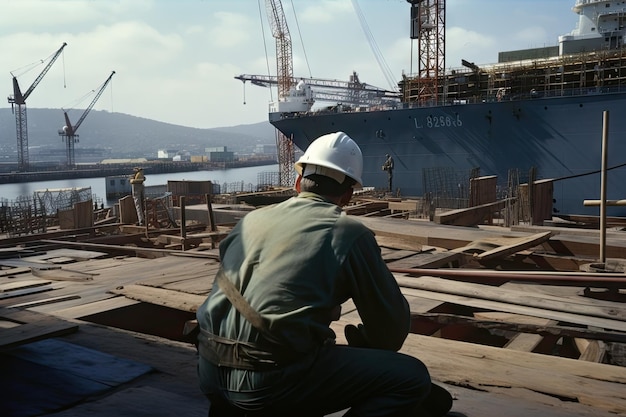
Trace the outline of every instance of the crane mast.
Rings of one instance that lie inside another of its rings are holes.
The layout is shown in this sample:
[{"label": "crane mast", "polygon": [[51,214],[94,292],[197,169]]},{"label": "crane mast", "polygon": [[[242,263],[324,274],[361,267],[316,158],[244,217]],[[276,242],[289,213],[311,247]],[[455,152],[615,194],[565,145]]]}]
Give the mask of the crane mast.
[{"label": "crane mast", "polygon": [[16,135],[17,139],[18,171],[27,171],[29,167],[27,120],[26,100],[37,86],[60,55],[67,43],[64,42],[60,48],[55,52],[51,59],[24,94],[22,94],[17,78],[13,75],[13,95],[8,97],[8,101],[14,111],[16,118]]},{"label": "crane mast", "polygon": [[427,102],[435,105],[441,100],[439,91],[443,89],[443,85],[440,85],[440,81],[445,72],[445,0],[407,0],[411,5],[411,40],[418,39],[418,57],[419,61],[418,76],[414,81],[406,84],[404,92],[406,102],[414,101]]},{"label": "crane mast", "polygon": [[[266,9],[273,36],[276,40],[277,82],[279,100],[285,98],[289,93],[290,89],[293,84],[293,67],[292,44],[287,23],[280,0],[266,0]],[[291,186],[294,182],[294,172],[295,154],[293,141],[278,130],[276,130],[276,142],[278,151],[279,167],[279,181],[281,186]]]},{"label": "crane mast", "polygon": [[113,70],[109,76],[99,89],[89,105],[84,111],[78,121],[73,126],[71,123],[68,115],[66,111],[64,111],[65,125],[62,130],[59,130],[59,135],[62,136],[62,140],[66,142],[66,150],[67,166],[72,169],[75,165],[75,144],[78,140],[79,135],[76,132],[86,117],[100,97],[115,73]]}]

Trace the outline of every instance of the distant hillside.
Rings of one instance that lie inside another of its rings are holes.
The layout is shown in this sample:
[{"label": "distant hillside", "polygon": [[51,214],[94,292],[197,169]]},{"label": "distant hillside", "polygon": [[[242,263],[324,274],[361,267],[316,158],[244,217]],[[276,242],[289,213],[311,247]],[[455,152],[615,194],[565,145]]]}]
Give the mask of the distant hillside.
[{"label": "distant hillside", "polygon": [[[116,158],[156,157],[158,149],[186,150],[193,154],[201,154],[206,147],[227,146],[229,150],[240,153],[252,152],[257,144],[275,144],[275,130],[269,122],[211,129],[201,129],[174,125],[120,113],[92,110],[80,126],[78,133],[80,142],[74,146],[77,151],[81,148],[98,148],[106,150],[107,157]],[[28,137],[29,147],[41,147],[57,152],[65,149],[65,145],[58,134],[63,125],[63,112],[59,109],[45,109],[29,108],[27,112],[28,122]],[[5,158],[9,155],[16,155],[16,138],[15,117],[10,108],[0,109],[0,152]],[[83,111],[75,110],[70,114],[70,120],[79,118]]]}]

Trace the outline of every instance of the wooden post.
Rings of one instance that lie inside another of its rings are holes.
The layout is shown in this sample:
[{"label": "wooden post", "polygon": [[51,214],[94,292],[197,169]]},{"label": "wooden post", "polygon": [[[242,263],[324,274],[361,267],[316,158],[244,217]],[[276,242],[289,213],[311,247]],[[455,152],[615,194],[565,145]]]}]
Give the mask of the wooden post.
[{"label": "wooden post", "polygon": [[608,134],[609,112],[605,110],[603,113],[603,123],[602,146],[601,186],[600,217],[600,261],[603,265],[606,260],[606,209],[607,187],[607,179],[606,177],[608,153]]},{"label": "wooden post", "polygon": [[535,194],[535,188],[536,168],[532,166],[529,172],[528,187],[529,214],[530,220],[530,224],[534,226],[534,218],[535,212],[534,214]]},{"label": "wooden post", "polygon": [[180,196],[180,205],[179,203],[180,211],[180,233],[182,240],[182,249],[184,250],[186,249],[186,245],[185,241],[186,237],[186,215],[185,200],[185,196]]},{"label": "wooden post", "polygon": [[209,194],[205,194],[206,202],[207,202],[208,216],[209,229],[212,233],[213,232],[217,231],[214,214],[213,211],[211,199],[212,193],[207,193]]}]

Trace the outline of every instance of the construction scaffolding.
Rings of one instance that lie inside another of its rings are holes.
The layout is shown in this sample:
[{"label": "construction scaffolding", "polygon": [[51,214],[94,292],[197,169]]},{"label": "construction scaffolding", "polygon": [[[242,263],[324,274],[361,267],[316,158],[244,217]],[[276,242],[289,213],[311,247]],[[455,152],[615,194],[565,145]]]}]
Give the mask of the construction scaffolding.
[{"label": "construction scaffolding", "polygon": [[273,171],[275,172],[262,172],[258,173],[257,178],[257,191],[261,191],[281,185],[280,176],[280,172]]},{"label": "construction scaffolding", "polygon": [[34,191],[34,201],[41,211],[42,211],[49,216],[55,216],[59,210],[64,210],[71,209],[75,203],[87,201],[92,199],[91,187],[84,187],[80,188],[65,188],[38,190]]},{"label": "construction scaffolding", "polygon": [[[455,68],[446,74],[440,73],[437,85],[438,103],[449,104],[477,103],[509,100],[529,99],[543,97],[553,97],[621,91],[626,87],[626,54],[621,50],[605,50],[544,58],[528,59],[482,66],[465,61],[462,68]],[[422,102],[430,96],[425,93],[423,76],[412,76],[406,75],[402,81],[403,101],[407,103]],[[433,100],[429,100],[428,104],[434,104]]]},{"label": "construction scaffolding", "polygon": [[456,170],[454,167],[436,167],[434,168],[425,168],[422,170],[423,174],[423,180],[424,198],[426,201],[425,208],[431,207],[450,209],[468,208],[469,194],[469,183],[470,179],[478,175],[473,170],[469,172]]},{"label": "construction scaffolding", "polygon": [[14,201],[9,201],[5,199],[0,201],[0,233],[6,234],[11,237],[45,232],[48,225],[51,220],[41,208],[41,206],[37,205],[32,198],[21,196]]}]

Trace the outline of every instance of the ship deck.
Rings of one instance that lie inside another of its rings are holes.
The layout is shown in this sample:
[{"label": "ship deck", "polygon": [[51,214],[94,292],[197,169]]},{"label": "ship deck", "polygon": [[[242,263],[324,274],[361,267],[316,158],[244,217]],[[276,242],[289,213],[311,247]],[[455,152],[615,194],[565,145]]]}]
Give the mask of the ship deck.
[{"label": "ship deck", "polygon": [[[539,415],[553,417],[626,415],[626,338],[624,277],[616,275],[613,281],[560,280],[582,264],[593,260],[598,250],[598,230],[537,227],[454,227],[423,221],[358,216],[377,233],[383,256],[394,272],[430,268],[432,275],[393,272],[411,306],[414,326],[401,351],[425,361],[434,379],[454,394],[453,410],[471,417],[487,417]],[[197,388],[195,347],[183,338],[183,328],[209,292],[219,263],[216,246],[229,227],[212,232],[196,228],[184,239],[174,230],[154,230],[109,223],[106,235],[98,235],[98,227],[0,240],[0,317],[3,372],[0,398],[12,416],[49,415],[60,416],[206,416],[209,404]],[[626,255],[622,231],[607,232],[607,252],[616,266]],[[342,306],[342,318],[333,324],[338,343],[344,343],[343,326],[361,321],[350,301]],[[513,274],[506,278],[506,270],[529,264],[549,269],[543,279],[520,280]],[[442,277],[436,272],[486,270],[503,272],[496,280],[485,277]]]}]

